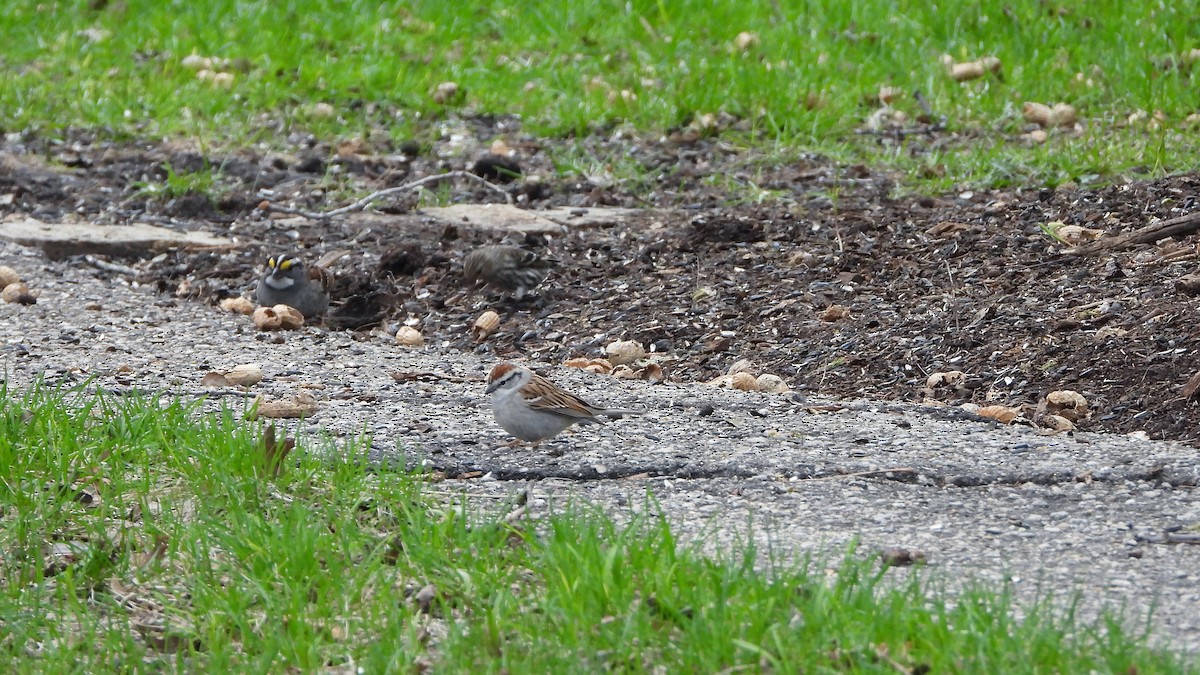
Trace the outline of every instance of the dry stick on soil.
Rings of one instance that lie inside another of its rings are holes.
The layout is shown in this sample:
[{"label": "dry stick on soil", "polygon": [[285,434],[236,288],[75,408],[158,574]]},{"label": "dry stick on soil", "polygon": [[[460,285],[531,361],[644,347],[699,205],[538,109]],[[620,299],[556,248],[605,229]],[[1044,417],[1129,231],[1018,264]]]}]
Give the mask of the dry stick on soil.
[{"label": "dry stick on soil", "polygon": [[140,272],[134,268],[102,260],[92,255],[86,255],[83,260],[88,264],[101,270],[126,276],[135,277],[139,276]]},{"label": "dry stick on soil", "polygon": [[1067,254],[1080,255],[1091,255],[1108,251],[1128,248],[1139,244],[1150,243],[1167,238],[1191,234],[1200,229],[1200,211],[1149,225],[1129,233],[1109,239],[1103,239],[1063,252]]},{"label": "dry stick on soil", "polygon": [[266,200],[264,208],[273,211],[301,216],[315,220],[323,220],[348,213],[365,209],[369,204],[378,199],[399,193],[413,190],[424,185],[454,178],[463,178],[477,182],[503,195],[509,204],[513,204],[513,198],[505,189],[481,177],[466,171],[459,170],[425,177],[399,186],[377,191],[344,207],[325,212],[315,212],[272,204],[268,196],[260,194]]}]

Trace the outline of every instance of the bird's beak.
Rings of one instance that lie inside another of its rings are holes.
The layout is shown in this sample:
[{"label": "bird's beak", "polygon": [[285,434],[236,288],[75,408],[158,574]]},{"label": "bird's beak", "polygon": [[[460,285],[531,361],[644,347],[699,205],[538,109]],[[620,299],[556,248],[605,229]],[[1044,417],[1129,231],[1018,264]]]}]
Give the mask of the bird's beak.
[{"label": "bird's beak", "polygon": [[494,390],[498,388],[499,384],[499,379],[488,383],[485,390],[485,394],[490,394],[494,392]]}]

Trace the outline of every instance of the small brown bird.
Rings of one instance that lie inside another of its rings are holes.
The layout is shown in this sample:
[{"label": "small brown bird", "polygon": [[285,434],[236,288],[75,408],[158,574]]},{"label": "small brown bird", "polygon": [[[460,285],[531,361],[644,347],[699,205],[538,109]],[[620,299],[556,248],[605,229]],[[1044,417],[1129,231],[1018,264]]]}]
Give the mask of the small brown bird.
[{"label": "small brown bird", "polygon": [[639,415],[642,411],[616,408],[608,409],[592,405],[578,396],[566,391],[529,369],[505,362],[493,367],[487,379],[486,393],[491,395],[495,421],[507,432],[520,440],[537,444],[556,435],[576,423],[600,424],[603,417],[618,419],[624,416]]},{"label": "small brown bird", "polygon": [[519,300],[545,280],[554,266],[559,262],[555,259],[541,256],[532,251],[509,245],[486,245],[473,250],[464,257],[464,276],[467,281],[476,282],[481,281],[496,288],[513,294],[515,300]]}]

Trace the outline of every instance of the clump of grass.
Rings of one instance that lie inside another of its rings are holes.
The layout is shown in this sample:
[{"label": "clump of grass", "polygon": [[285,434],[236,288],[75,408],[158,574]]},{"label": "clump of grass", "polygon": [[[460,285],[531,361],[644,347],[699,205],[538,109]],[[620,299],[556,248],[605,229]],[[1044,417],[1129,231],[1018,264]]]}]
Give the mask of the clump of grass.
[{"label": "clump of grass", "polygon": [[598,511],[575,507],[541,522],[516,518],[426,489],[423,477],[365,463],[366,440],[340,448],[302,444],[292,449],[277,430],[247,423],[231,411],[203,415],[196,404],[36,387],[25,392],[3,391],[0,406],[0,667],[7,672],[154,670],[231,671],[324,670],[378,672],[403,670],[547,672],[645,671],[712,672],[724,670],[919,672],[1181,672],[1177,658],[1145,648],[1144,636],[1129,636],[1115,623],[1085,627],[1043,605],[1017,622],[1008,595],[976,589],[949,603],[915,580],[886,584],[887,569],[850,556],[828,577],[822,565],[780,564],[764,572],[751,546],[714,560],[678,543],[663,520],[647,516],[622,526]]},{"label": "clump of grass", "polygon": [[165,175],[162,181],[139,181],[132,184],[137,195],[152,198],[165,199],[182,197],[194,194],[202,196],[212,201],[217,197],[218,174],[206,167],[202,170],[192,171],[178,171],[169,163],[165,163],[162,168]]}]

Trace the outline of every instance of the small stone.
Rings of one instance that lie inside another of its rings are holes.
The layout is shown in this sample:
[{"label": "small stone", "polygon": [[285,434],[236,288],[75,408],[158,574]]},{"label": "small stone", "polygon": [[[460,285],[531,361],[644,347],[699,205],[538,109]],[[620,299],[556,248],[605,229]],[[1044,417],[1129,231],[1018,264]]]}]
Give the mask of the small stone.
[{"label": "small stone", "polygon": [[12,268],[8,266],[0,266],[0,288],[3,288],[21,281],[18,273]]},{"label": "small stone", "polygon": [[759,36],[755,33],[746,31],[742,31],[735,36],[734,45],[737,50],[743,52],[747,51],[759,44],[760,40]]},{"label": "small stone", "polygon": [[31,294],[26,284],[19,282],[6,285],[0,293],[0,297],[4,302],[23,305],[31,305],[36,303],[36,297]]},{"label": "small stone", "polygon": [[460,87],[456,82],[451,81],[447,81],[438,84],[432,94],[433,100],[439,104],[446,104],[459,98],[462,94]]},{"label": "small stone", "polygon": [[641,343],[633,340],[620,340],[610,343],[606,348],[606,353],[608,360],[613,366],[626,365],[633,363],[645,357],[646,353],[645,349]]},{"label": "small stone", "polygon": [[757,378],[757,386],[758,390],[772,393],[788,393],[790,389],[784,380],[776,374],[764,373]]}]

